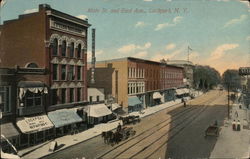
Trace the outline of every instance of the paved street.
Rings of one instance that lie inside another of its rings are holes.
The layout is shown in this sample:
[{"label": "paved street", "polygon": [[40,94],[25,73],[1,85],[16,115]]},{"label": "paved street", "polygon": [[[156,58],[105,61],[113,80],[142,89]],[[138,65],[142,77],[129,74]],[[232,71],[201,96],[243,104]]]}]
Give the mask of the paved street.
[{"label": "paved street", "polygon": [[[189,126],[185,128],[176,136],[172,137],[182,126],[178,128],[174,131],[170,131],[167,136],[163,136],[165,139],[158,140],[164,145],[157,151],[150,156],[150,158],[161,157],[163,158],[168,157],[179,157],[183,156],[198,157],[208,157],[216,141],[217,140],[211,139],[204,139],[204,131],[206,127],[216,119],[222,122],[226,114],[226,107],[221,104],[226,103],[225,97],[225,93],[214,91],[212,91],[188,103],[190,105],[194,105],[195,111],[190,111],[192,108],[186,108],[180,107],[173,110],[173,107],[169,109],[166,109],[155,114],[147,117],[143,119],[140,123],[135,125],[130,125],[137,131],[137,135],[141,134],[143,131],[148,130],[143,137],[148,133],[149,134],[154,130],[159,128],[162,125],[154,126],[166,120],[170,119],[171,123],[162,130],[158,132],[158,135],[151,135],[149,141],[145,141],[138,145],[136,149],[125,153],[124,152],[125,156],[120,156],[126,158],[130,154],[137,153],[132,151],[140,150],[147,142],[154,141],[157,137],[162,135],[169,131],[169,129],[183,122],[185,124],[183,121],[174,122],[174,118],[171,119],[173,115],[178,113],[186,109],[193,113],[197,113],[201,108],[200,104],[211,100],[214,102],[210,102],[210,106],[193,121]],[[94,138],[87,141],[66,149],[44,158],[56,158],[60,159],[67,158],[80,158],[84,157],[89,158],[93,158],[98,157],[117,146],[116,144],[114,147],[104,144],[102,138],[99,136]],[[127,146],[130,144],[121,142],[120,144],[124,144],[116,149],[114,153],[119,155],[118,151],[124,150],[123,146]],[[165,140],[168,140],[168,135],[172,139],[169,141],[167,146],[163,144]],[[179,118],[185,119],[188,115],[187,113]],[[128,142],[134,142],[139,139],[138,137]],[[108,153],[105,158],[109,158],[112,153]],[[149,149],[151,151],[155,148]],[[135,159],[140,156],[136,157],[134,154]],[[213,99],[218,98],[215,100]]]}]

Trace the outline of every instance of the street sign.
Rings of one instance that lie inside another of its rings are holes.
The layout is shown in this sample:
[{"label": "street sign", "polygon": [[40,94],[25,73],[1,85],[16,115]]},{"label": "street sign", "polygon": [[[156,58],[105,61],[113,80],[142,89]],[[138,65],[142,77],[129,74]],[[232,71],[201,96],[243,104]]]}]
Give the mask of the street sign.
[{"label": "street sign", "polygon": [[240,67],[239,70],[239,75],[250,75],[250,67]]}]

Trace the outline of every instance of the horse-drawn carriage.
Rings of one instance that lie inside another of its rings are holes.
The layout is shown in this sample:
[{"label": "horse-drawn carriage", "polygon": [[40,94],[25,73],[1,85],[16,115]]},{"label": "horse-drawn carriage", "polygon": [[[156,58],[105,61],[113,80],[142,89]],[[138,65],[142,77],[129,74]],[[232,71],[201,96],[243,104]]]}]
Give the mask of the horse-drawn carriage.
[{"label": "horse-drawn carriage", "polygon": [[133,123],[134,125],[136,122],[140,122],[141,120],[139,115],[135,116],[136,115],[128,115],[130,116],[120,117],[119,120],[122,120],[124,125],[127,124]]},{"label": "horse-drawn carriage", "polygon": [[104,140],[104,143],[110,144],[114,145],[112,144],[117,143],[115,144],[119,143],[121,141],[125,140],[130,137],[135,135],[136,133],[136,131],[131,127],[123,127],[119,130],[114,131],[116,132],[111,131],[111,130],[106,132],[102,132],[102,136]]}]

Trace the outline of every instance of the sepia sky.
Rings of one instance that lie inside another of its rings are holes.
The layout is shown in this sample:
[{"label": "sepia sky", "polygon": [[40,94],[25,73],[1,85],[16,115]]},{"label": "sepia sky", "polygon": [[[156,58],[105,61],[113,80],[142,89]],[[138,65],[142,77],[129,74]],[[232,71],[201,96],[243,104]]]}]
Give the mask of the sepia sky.
[{"label": "sepia sky", "polygon": [[[243,3],[238,0],[172,0],[5,0],[6,2],[1,9],[1,22],[11,19],[15,19],[21,14],[25,14],[38,11],[38,4],[46,3],[55,9],[80,18],[88,18],[89,23],[92,24],[91,28],[96,28],[96,55],[97,61],[130,56],[157,61],[161,59],[180,60],[187,60],[187,49],[189,45],[192,49],[190,55],[190,59],[194,64],[209,65],[215,68],[221,73],[228,69],[237,69],[241,66],[250,66],[250,16],[249,18],[250,10],[248,2]],[[91,55],[91,48],[90,29],[89,32],[89,55]]]}]

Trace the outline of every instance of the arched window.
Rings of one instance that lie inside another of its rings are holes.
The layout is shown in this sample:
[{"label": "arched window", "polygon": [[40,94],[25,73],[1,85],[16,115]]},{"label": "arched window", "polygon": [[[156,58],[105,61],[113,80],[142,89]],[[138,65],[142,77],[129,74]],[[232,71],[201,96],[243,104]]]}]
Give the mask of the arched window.
[{"label": "arched window", "polygon": [[74,57],[74,43],[73,41],[70,45],[70,57]]},{"label": "arched window", "polygon": [[66,56],[66,42],[65,39],[62,43],[62,56]]},{"label": "arched window", "polygon": [[27,63],[25,67],[28,68],[38,68],[38,65],[35,63],[28,63],[28,65]]},{"label": "arched window", "polygon": [[77,53],[77,57],[80,58],[81,58],[81,44],[78,44]]},{"label": "arched window", "polygon": [[58,55],[58,39],[55,38],[53,41],[53,55]]}]

